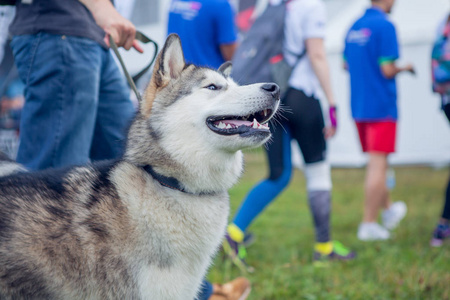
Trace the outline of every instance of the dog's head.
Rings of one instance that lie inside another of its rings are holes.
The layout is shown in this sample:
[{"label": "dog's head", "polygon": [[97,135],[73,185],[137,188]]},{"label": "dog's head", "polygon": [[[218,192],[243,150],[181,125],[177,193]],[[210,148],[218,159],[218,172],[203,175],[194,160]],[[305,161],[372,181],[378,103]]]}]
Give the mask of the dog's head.
[{"label": "dog's head", "polygon": [[[225,63],[217,70],[199,67],[185,63],[180,40],[177,35],[172,34],[168,38],[156,61],[151,81],[145,93],[143,103],[140,103],[139,118],[146,121],[147,139],[152,140],[150,147],[160,147],[159,153],[152,153],[153,157],[147,157],[153,164],[158,164],[155,160],[164,160],[186,168],[194,168],[199,164],[203,164],[218,170],[221,167],[212,165],[227,164],[230,159],[241,161],[241,154],[239,150],[259,146],[266,142],[271,136],[268,123],[278,109],[280,92],[277,85],[267,83],[239,86],[230,78],[231,63]],[[160,156],[164,152],[164,159]]]}]

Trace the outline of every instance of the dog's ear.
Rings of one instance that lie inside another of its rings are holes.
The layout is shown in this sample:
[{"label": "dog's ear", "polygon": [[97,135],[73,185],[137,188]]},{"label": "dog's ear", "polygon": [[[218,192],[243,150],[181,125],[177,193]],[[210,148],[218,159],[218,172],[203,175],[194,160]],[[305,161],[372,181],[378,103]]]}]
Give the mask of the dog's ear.
[{"label": "dog's ear", "polygon": [[170,34],[166,40],[166,41],[156,60],[151,80],[145,94],[145,98],[140,106],[141,111],[144,115],[149,116],[157,91],[166,86],[170,81],[170,80],[178,78],[185,67],[186,63],[185,62],[180,39],[178,35],[174,34]]},{"label": "dog's ear", "polygon": [[175,79],[179,77],[185,66],[184,54],[182,50],[181,41],[178,35],[174,34],[168,35],[168,37],[161,53],[162,57],[160,68],[160,72],[168,79]]},{"label": "dog's ear", "polygon": [[231,61],[228,61],[224,63],[219,67],[218,71],[222,73],[227,77],[229,77],[232,71],[232,65]]}]

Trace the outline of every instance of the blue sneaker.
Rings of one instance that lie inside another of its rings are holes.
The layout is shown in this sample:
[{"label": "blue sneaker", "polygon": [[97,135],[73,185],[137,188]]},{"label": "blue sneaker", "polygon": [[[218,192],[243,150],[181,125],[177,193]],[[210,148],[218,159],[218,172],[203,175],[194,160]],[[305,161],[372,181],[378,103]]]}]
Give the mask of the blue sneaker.
[{"label": "blue sneaker", "polygon": [[450,236],[450,227],[447,223],[447,225],[442,224],[438,224],[433,233],[433,236],[430,242],[430,245],[433,247],[441,247],[445,239],[449,238]]}]

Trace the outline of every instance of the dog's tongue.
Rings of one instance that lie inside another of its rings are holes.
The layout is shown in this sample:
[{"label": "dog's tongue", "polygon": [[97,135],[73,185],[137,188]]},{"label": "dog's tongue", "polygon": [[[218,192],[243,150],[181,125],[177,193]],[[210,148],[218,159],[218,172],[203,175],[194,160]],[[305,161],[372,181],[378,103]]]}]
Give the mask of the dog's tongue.
[{"label": "dog's tongue", "polygon": [[254,123],[251,122],[242,120],[223,120],[222,122],[226,124],[235,125],[237,127],[242,126],[240,125],[250,126]]}]

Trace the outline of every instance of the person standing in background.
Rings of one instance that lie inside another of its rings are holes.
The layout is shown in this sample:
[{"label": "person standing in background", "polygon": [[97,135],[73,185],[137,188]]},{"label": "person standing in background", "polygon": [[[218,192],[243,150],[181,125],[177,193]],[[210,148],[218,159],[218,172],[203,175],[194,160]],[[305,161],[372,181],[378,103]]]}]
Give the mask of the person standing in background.
[{"label": "person standing in background", "polygon": [[200,66],[205,66],[217,69],[223,62],[231,60],[237,45],[237,36],[236,27],[234,21],[234,12],[228,0],[198,0],[194,1],[180,0],[174,0],[171,2],[168,23],[168,34],[175,33],[179,35],[181,40],[186,61]]},{"label": "person standing in background", "polygon": [[[388,170],[388,155],[395,151],[397,116],[397,94],[395,77],[402,72],[414,73],[413,65],[398,67],[395,62],[399,57],[399,49],[395,27],[386,15],[391,12],[395,0],[371,0],[372,5],[361,18],[354,23],[347,34],[345,41],[344,60],[344,66],[350,74],[352,116],[356,123],[363,152],[369,153],[369,161],[366,168],[364,213],[362,222],[358,228],[357,237],[362,241],[377,240],[384,240],[390,238],[390,230],[394,229],[405,216],[407,210],[406,203],[399,201],[391,204],[389,193],[386,183],[386,174]],[[383,226],[377,222],[378,214],[381,209]]]},{"label": "person standing in background", "polygon": [[109,0],[23,0],[16,3],[16,15],[10,27],[13,38],[11,45],[20,76],[25,85],[25,104],[22,112],[20,130],[20,144],[17,157],[17,161],[29,169],[34,170],[71,165],[84,164],[90,161],[117,158],[122,152],[126,127],[134,114],[134,109],[130,99],[126,83],[108,50],[109,36],[113,38],[117,45],[129,50],[132,46],[139,51],[143,51],[135,40],[135,26],[119,14]]},{"label": "person standing in background", "polygon": [[[450,14],[448,14],[438,27],[436,41],[435,41],[432,53],[432,71],[433,91],[437,93],[441,96],[441,107],[450,123]],[[447,184],[441,217],[438,224],[434,230],[430,245],[434,247],[439,247],[443,245],[444,240],[450,238],[450,177]]]},{"label": "person standing in background", "polygon": [[[272,139],[266,146],[269,168],[269,176],[254,187],[245,198],[227,229],[227,235],[224,241],[224,248],[235,264],[242,269],[252,270],[246,263],[245,234],[247,229],[254,220],[288,185],[292,175],[291,140],[296,140],[301,150],[305,163],[304,171],[310,208],[313,218],[316,236],[313,258],[316,263],[333,259],[338,260],[347,260],[355,258],[355,254],[340,243],[331,239],[330,221],[331,209],[331,169],[326,157],[326,139],[334,136],[337,127],[336,106],[332,92],[327,58],[324,44],[326,17],[325,4],[320,0],[295,0],[287,2],[284,30],[283,54],[288,64],[295,67],[289,79],[289,87],[281,101],[290,112],[280,119],[280,124],[272,124]],[[319,98],[322,90],[329,104],[330,126],[326,127]],[[284,5],[279,1],[273,0],[269,5]]]},{"label": "person standing in background", "polygon": [[[180,37],[185,58],[186,61],[195,65],[217,69],[225,62],[231,60],[236,48],[237,34],[234,19],[234,13],[231,5],[228,0],[198,0],[194,1],[180,0],[172,0],[170,7],[167,34],[176,33]],[[206,280],[203,281],[199,295],[196,300],[245,300],[251,291],[250,283],[245,277],[239,277],[224,284],[213,284]]]}]

